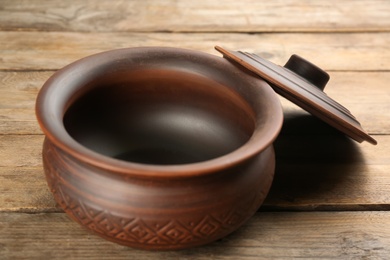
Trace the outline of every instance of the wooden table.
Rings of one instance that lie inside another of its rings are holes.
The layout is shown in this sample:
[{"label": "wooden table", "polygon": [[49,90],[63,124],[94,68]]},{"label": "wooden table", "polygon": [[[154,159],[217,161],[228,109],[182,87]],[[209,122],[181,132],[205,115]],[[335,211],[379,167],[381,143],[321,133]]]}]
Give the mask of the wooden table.
[{"label": "wooden table", "polygon": [[[14,1],[0,0],[0,259],[191,259],[285,259],[291,258],[390,259],[390,0],[365,1],[345,0],[294,1],[210,0],[179,1],[175,0],[111,1],[68,1],[58,0]],[[284,99],[280,98],[285,114],[284,127],[275,144],[277,157],[276,174],[272,189],[263,207],[246,225],[228,237],[209,245],[194,249],[175,252],[153,252],[136,250],[111,243],[91,234],[69,219],[55,203],[45,183],[41,160],[42,135],[34,115],[35,98],[44,81],[58,69],[75,60],[94,53],[117,48],[149,45],[182,47],[218,54],[214,49],[214,45],[254,52],[279,64],[284,64],[292,53],[297,53],[330,72],[331,80],[326,89],[327,94],[346,106],[361,122],[364,128],[379,141],[377,146],[356,143]]]}]

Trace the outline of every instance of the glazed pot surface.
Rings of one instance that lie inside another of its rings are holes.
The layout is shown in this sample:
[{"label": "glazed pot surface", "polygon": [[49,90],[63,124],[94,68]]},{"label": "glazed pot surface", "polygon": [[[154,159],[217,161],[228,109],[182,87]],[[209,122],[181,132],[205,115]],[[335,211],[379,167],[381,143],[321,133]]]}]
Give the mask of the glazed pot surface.
[{"label": "glazed pot surface", "polygon": [[137,163],[167,165],[187,164],[209,160],[229,153],[240,147],[251,137],[255,126],[254,113],[244,100],[234,92],[217,82],[187,72],[163,70],[149,70],[130,72],[120,76],[111,77],[89,92],[72,104],[66,113],[64,119],[65,128],[72,137],[85,146],[99,153],[110,157]]},{"label": "glazed pot surface", "polygon": [[50,188],[57,202],[74,220],[102,237],[121,244],[146,249],[181,249],[212,242],[234,231],[253,215],[263,202],[272,182],[275,164],[272,143],[278,134],[282,124],[282,110],[278,99],[268,84],[249,74],[222,58],[199,52],[181,49],[152,47],[115,50],[91,56],[71,64],[56,73],[46,82],[37,99],[37,118],[46,136],[43,152],[43,158],[46,177]]}]

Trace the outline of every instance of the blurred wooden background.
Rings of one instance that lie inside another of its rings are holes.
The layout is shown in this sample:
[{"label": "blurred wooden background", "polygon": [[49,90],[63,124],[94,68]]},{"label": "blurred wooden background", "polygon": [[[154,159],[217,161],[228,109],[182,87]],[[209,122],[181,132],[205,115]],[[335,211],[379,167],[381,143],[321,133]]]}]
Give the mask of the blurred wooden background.
[{"label": "blurred wooden background", "polygon": [[[120,1],[0,0],[0,259],[287,259],[291,258],[326,259],[389,259],[390,253],[390,0],[328,0],[220,1],[202,0],[194,1],[166,0]],[[270,194],[260,211],[243,227],[228,237],[204,247],[175,252],[153,252],[136,250],[111,243],[89,233],[68,218],[55,203],[47,187],[42,170],[41,151],[43,137],[34,115],[35,98],[41,86],[54,71],[82,57],[110,49],[141,46],[168,46],[194,49],[219,55],[214,49],[214,45],[253,52],[278,64],[284,64],[292,53],[301,55],[329,72],[332,78],[325,90],[327,94],[348,108],[360,121],[365,129],[379,141],[377,146],[355,143],[286,100],[280,98],[285,114],[284,127],[275,144],[277,159],[276,175]]]}]

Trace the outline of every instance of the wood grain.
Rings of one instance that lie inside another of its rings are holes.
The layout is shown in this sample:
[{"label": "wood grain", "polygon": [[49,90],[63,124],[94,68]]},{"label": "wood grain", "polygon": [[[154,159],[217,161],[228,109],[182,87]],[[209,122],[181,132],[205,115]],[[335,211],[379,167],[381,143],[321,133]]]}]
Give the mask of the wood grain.
[{"label": "wood grain", "polygon": [[42,135],[0,135],[0,148],[2,152],[0,154],[0,167],[27,167],[42,166],[42,153],[41,153],[44,136]]},{"label": "wood grain", "polygon": [[44,212],[63,211],[57,207],[53,197],[49,190],[44,176],[42,167],[0,167],[0,180],[1,184],[0,189],[0,211],[13,212],[26,212],[30,213],[35,212]]},{"label": "wood grain", "polygon": [[327,34],[319,33],[275,33],[251,34],[229,33],[209,33],[205,34],[193,33],[108,33],[50,32],[0,32],[0,70],[56,70],[76,60],[91,54],[118,48],[146,46],[163,46],[187,48],[220,55],[214,49],[215,44],[234,50],[238,49],[255,53],[278,64],[284,64],[293,53],[297,54],[311,61],[326,70],[338,70],[379,71],[390,70],[390,53],[387,48],[390,44],[390,33],[331,33]]},{"label": "wood grain", "polygon": [[53,73],[51,70],[46,72],[0,72],[0,134],[41,134],[35,115],[35,101],[39,90],[43,84]]},{"label": "wood grain", "polygon": [[386,259],[390,254],[390,212],[308,212],[302,213],[284,212],[268,213],[262,212],[257,214],[244,226],[226,238],[203,247],[180,251],[161,252],[143,251],[125,247],[109,242],[87,232],[74,222],[68,219],[63,213],[39,214],[0,213],[0,243],[1,247],[0,258],[5,259],[66,259],[232,259],[289,259],[293,258],[324,259]]},{"label": "wood grain", "polygon": [[20,1],[1,1],[0,6],[0,30],[77,31],[93,32],[130,31],[154,32],[158,31],[175,32],[311,32],[333,32],[390,31],[390,2],[386,0],[366,1],[347,0],[341,1],[334,0],[300,1],[289,0],[259,1],[244,0],[240,1],[226,0],[222,2],[205,0],[191,1],[163,0],[123,1],[80,1],[42,0],[33,2]]},{"label": "wood grain", "polygon": [[[287,259],[296,258],[319,259],[388,259],[390,254],[390,87],[390,0],[327,0],[221,1],[147,0],[140,1],[110,0],[63,1],[59,0],[0,0],[0,259],[233,259]],[[283,129],[275,144],[277,159],[276,173],[272,188],[261,210],[247,224],[230,236],[208,246],[179,252],[157,252],[141,251],[116,245],[90,234],[68,218],[56,204],[47,187],[42,168],[41,151],[43,137],[34,115],[35,98],[44,81],[56,70],[78,59],[94,53],[117,48],[145,46],[166,46],[187,48],[219,55],[214,49],[214,45],[254,52],[281,65],[295,52],[331,72],[331,80],[325,90],[327,94],[348,108],[378,141],[378,146],[354,143],[331,128],[284,99],[280,98],[285,114]]]}]

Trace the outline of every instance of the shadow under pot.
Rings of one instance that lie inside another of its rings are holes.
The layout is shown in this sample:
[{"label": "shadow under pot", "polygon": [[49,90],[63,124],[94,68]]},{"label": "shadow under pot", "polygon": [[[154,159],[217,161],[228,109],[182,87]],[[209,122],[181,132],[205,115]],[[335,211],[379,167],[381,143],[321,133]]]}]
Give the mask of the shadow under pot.
[{"label": "shadow under pot", "polygon": [[39,123],[46,136],[43,148],[43,161],[47,182],[57,202],[72,219],[106,239],[136,248],[165,250],[187,248],[212,242],[225,236],[238,228],[256,212],[267,195],[273,178],[275,163],[272,143],[279,133],[282,123],[282,110],[278,99],[269,85],[221,57],[184,49],[150,47],[114,50],[90,56],[75,62],[58,71],[45,83],[38,96],[36,110]]}]

